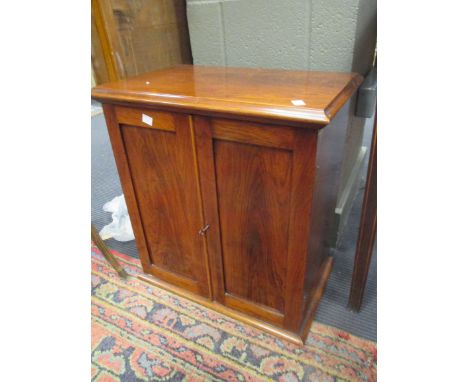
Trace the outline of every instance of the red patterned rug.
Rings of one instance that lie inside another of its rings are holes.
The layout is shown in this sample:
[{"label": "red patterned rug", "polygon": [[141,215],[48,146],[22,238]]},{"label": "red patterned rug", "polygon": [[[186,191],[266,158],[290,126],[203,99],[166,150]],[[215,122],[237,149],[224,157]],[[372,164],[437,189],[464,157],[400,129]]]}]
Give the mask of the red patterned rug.
[{"label": "red patterned rug", "polygon": [[376,381],[376,344],[331,327],[314,322],[305,347],[298,346],[231,319],[171,293],[140,281],[136,276],[141,273],[139,261],[128,256],[112,251],[131,276],[123,281],[108,264],[94,245],[92,251],[92,381],[99,381],[262,381]]}]

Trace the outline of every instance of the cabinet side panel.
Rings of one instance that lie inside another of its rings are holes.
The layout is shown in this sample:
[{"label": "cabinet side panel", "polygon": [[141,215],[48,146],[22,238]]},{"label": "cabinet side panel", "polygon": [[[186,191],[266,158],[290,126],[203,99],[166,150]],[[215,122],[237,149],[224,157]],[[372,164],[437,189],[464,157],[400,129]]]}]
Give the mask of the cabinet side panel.
[{"label": "cabinet side panel", "polygon": [[307,272],[305,282],[305,294],[307,299],[313,291],[315,282],[318,282],[320,275],[320,268],[328,254],[329,249],[328,238],[334,228],[334,210],[337,202],[337,198],[341,166],[344,152],[344,147],[346,136],[346,129],[347,125],[341,119],[347,116],[342,111],[348,108],[342,108],[333,121],[319,132],[318,138],[316,162],[316,175],[314,185],[312,207],[312,215],[309,240],[309,247],[307,263]]},{"label": "cabinet side panel", "polygon": [[288,248],[288,230],[290,210],[292,154],[287,150],[214,139],[214,154],[218,197],[225,284],[225,293],[273,309],[279,312],[284,312],[285,300],[285,284]]}]

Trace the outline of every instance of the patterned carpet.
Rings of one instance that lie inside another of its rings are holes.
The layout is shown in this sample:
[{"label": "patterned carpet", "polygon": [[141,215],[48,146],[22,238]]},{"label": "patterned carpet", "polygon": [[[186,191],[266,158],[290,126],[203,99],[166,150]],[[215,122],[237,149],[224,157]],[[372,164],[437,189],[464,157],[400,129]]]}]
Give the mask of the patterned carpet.
[{"label": "patterned carpet", "polygon": [[103,258],[98,249],[92,245],[92,380],[101,382],[108,381],[263,381],[376,381],[376,344],[331,327],[314,322],[305,347],[298,346],[279,339],[139,280],[135,276],[142,272],[137,259],[112,251],[131,276],[126,280],[122,280]]}]

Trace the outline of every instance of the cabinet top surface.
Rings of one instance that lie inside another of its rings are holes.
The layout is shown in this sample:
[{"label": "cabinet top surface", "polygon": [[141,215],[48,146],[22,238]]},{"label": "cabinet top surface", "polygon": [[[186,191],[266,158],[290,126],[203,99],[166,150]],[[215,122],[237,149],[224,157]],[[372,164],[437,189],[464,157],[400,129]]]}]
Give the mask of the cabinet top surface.
[{"label": "cabinet top surface", "polygon": [[92,89],[92,97],[102,102],[113,103],[125,103],[164,107],[205,114],[214,113],[302,123],[324,125],[328,124],[338,111],[351,96],[363,80],[359,74],[352,73],[297,71],[273,69],[217,67],[181,65],[172,68],[155,71],[115,82],[101,85]]}]

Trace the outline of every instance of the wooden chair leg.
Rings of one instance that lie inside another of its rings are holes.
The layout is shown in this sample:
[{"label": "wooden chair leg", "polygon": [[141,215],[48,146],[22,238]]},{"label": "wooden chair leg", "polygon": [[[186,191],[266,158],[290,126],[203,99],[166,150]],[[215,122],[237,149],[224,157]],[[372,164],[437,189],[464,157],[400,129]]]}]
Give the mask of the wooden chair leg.
[{"label": "wooden chair leg", "polygon": [[376,111],[371,148],[365,192],[362,208],[359,234],[356,249],[353,274],[348,304],[348,308],[355,311],[359,311],[361,306],[374,244],[377,226],[377,113]]},{"label": "wooden chair leg", "polygon": [[114,256],[109,250],[107,246],[101,238],[98,232],[93,224],[91,224],[91,234],[92,240],[102,253],[111,266],[116,270],[120,277],[125,278],[128,276],[127,272],[123,269]]}]

